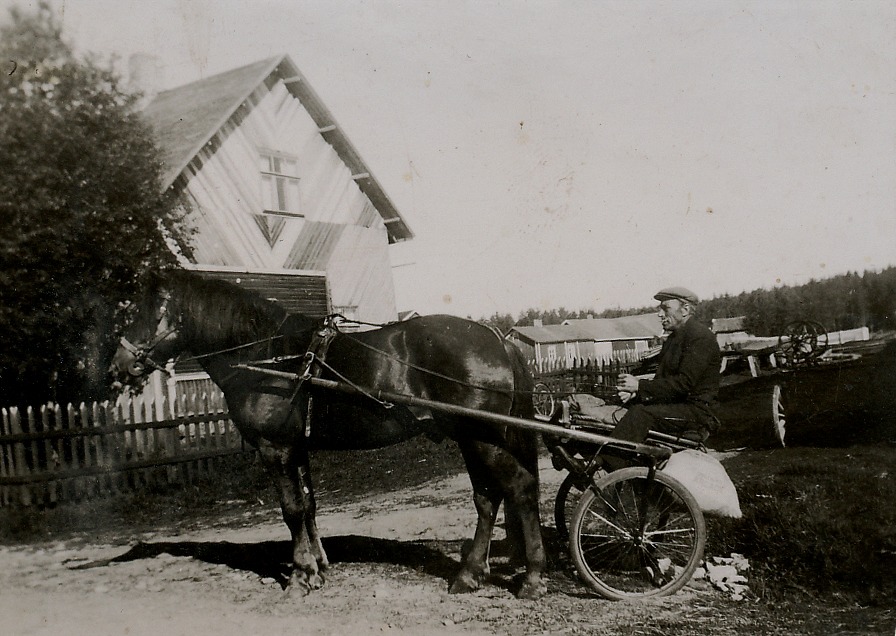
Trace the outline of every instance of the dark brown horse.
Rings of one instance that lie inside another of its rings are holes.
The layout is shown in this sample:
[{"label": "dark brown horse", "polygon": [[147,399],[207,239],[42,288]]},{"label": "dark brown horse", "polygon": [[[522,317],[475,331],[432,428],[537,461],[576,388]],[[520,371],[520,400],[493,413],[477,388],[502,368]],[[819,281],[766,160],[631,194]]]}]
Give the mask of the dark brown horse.
[{"label": "dark brown horse", "polygon": [[[525,561],[526,576],[517,596],[533,598],[543,594],[545,560],[538,509],[537,438],[534,434],[433,410],[383,403],[370,394],[346,394],[242,368],[236,365],[276,359],[278,371],[318,373],[321,378],[501,414],[532,419],[532,381],[518,350],[481,324],[446,315],[426,316],[361,333],[329,333],[321,339],[323,322],[287,313],[282,308],[236,286],[178,270],[164,276],[137,309],[111,364],[111,371],[121,381],[132,381],[186,351],[195,356],[225,395],[231,417],[245,439],[256,447],[279,489],[283,516],[293,538],[293,571],[289,589],[305,592],[320,587],[327,562],[315,521],[316,508],[309,469],[309,450],[375,448],[397,443],[426,432],[454,438],[461,450],[471,479],[478,522],[472,545],[451,588],[452,593],[477,589],[489,573],[488,556],[494,523],[501,501],[505,502],[509,543]],[[309,347],[317,351],[318,358],[306,368]]]}]

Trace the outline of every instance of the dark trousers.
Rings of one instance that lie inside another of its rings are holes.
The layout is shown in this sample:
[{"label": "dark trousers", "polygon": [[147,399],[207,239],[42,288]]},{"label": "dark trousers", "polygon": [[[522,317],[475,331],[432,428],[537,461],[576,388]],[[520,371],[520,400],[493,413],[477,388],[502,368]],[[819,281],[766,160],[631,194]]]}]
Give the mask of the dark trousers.
[{"label": "dark trousers", "polygon": [[639,443],[643,443],[647,436],[648,431],[652,430],[672,435],[677,435],[690,431],[700,431],[705,439],[711,431],[705,422],[711,417],[704,410],[689,404],[671,403],[649,405],[635,404],[631,406],[616,426],[610,436],[614,438]]},{"label": "dark trousers", "polygon": [[[649,405],[635,404],[630,407],[611,433],[609,437],[642,444],[651,430],[671,435],[680,435],[686,432],[698,431],[704,441],[708,436],[711,430],[707,423],[713,417],[698,407],[687,404],[659,404]],[[602,459],[606,470],[613,471],[632,465],[630,460],[607,452]]]}]

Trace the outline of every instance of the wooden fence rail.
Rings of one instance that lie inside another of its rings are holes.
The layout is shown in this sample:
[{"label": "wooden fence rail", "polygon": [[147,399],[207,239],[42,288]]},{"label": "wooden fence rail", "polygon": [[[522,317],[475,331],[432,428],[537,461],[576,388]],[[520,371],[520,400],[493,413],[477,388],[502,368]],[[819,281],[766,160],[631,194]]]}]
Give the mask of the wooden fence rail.
[{"label": "wooden fence rail", "polygon": [[36,409],[28,408],[24,413],[15,408],[3,409],[0,424],[0,506],[19,505],[42,505],[97,498],[159,484],[188,484],[214,471],[224,457],[249,452],[228,416],[225,402],[219,391],[201,396],[184,397],[175,404],[155,403],[139,398],[122,398],[116,403],[95,403],[78,407],[49,404]]}]

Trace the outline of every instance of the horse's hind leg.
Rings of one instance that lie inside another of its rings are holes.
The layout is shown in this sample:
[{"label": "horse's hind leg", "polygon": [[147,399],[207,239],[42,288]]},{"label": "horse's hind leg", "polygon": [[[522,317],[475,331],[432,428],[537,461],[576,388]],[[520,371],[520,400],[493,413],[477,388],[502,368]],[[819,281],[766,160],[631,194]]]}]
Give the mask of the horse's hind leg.
[{"label": "horse's hind leg", "polygon": [[310,498],[306,496],[300,478],[298,453],[293,448],[279,448],[264,442],[259,445],[260,453],[279,490],[281,507],[284,520],[291,532],[293,545],[293,571],[290,578],[289,585],[291,590],[298,590],[304,594],[321,587],[323,582],[318,563],[323,552],[321,547],[316,555],[308,531],[308,504]]},{"label": "horse's hind leg", "polygon": [[477,525],[471,547],[464,556],[462,568],[450,587],[450,593],[461,593],[477,590],[488,576],[490,571],[488,560],[494,524],[503,495],[500,486],[490,475],[478,452],[471,443],[461,442],[460,446],[468,471],[474,492],[473,496],[478,515]]},{"label": "horse's hind leg", "polygon": [[[527,469],[509,451],[497,446],[480,442],[463,442],[461,446],[473,484],[479,518],[471,552],[467,555],[461,572],[451,591],[465,591],[476,588],[467,584],[482,579],[482,573],[488,574],[488,548],[498,505],[503,497],[512,510],[511,523],[517,523],[525,549],[527,571],[525,580],[517,595],[522,598],[537,598],[547,590],[541,577],[546,567],[546,557],[543,545],[538,510],[538,477]],[[493,504],[493,508],[480,508],[482,498]]]}]

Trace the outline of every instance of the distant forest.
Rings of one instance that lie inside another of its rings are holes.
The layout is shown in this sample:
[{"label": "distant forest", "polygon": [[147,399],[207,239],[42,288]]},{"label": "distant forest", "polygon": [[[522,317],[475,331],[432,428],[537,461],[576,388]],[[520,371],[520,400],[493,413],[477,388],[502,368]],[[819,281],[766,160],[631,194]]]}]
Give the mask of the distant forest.
[{"label": "distant forest", "polygon": [[[828,331],[842,330],[866,326],[873,332],[896,330],[896,267],[889,267],[879,272],[849,273],[818,281],[813,280],[801,286],[781,286],[770,290],[759,289],[732,296],[728,294],[701,302],[698,311],[698,318],[707,323],[714,318],[746,316],[746,329],[758,337],[779,335],[787,324],[799,320],[808,320],[820,323]],[[544,325],[559,324],[565,319],[598,318],[610,318],[656,311],[656,304],[638,308],[605,310],[601,312],[585,309],[571,311],[562,307],[548,311],[529,309],[523,312],[515,319],[509,314],[496,314],[479,320],[506,333],[512,326],[532,326],[535,319],[541,319]]]}]

